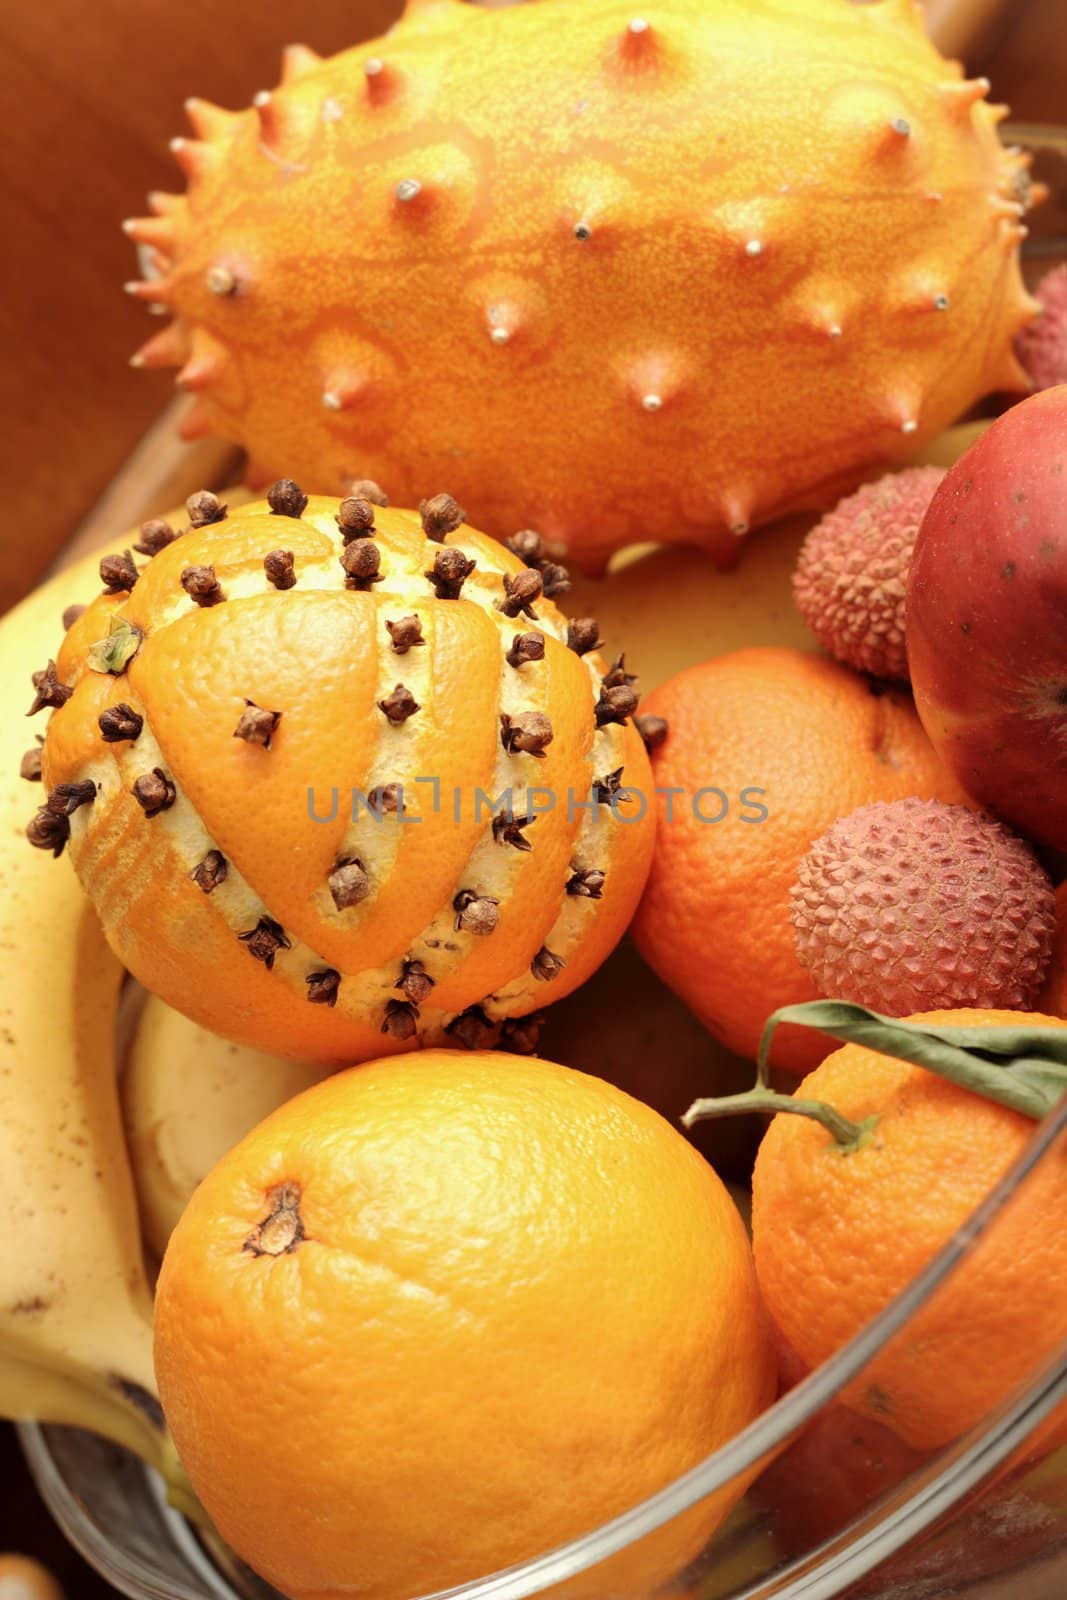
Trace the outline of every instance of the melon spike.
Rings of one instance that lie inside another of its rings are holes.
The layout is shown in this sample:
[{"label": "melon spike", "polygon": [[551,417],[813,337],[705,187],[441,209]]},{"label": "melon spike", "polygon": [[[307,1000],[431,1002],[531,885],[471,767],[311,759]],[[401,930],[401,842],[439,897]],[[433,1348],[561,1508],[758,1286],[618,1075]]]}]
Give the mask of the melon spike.
[{"label": "melon spike", "polygon": [[168,216],[181,211],[185,204],[185,195],[171,193],[154,189],[147,194],[147,202],[150,209],[156,216]]},{"label": "melon spike", "polygon": [[326,379],[323,385],[321,401],[327,411],[338,412],[349,409],[364,395],[368,387],[368,381],[364,376],[347,372],[335,374]]},{"label": "melon spike", "polygon": [[190,96],[184,103],[185,112],[197,138],[205,141],[218,140],[230,134],[241,119],[240,114],[215,105],[206,100]]},{"label": "melon spike", "polygon": [[210,404],[205,400],[198,397],[181,421],[178,429],[179,435],[185,442],[193,442],[213,434],[215,430],[212,421]]},{"label": "melon spike", "polygon": [[194,349],[193,353],[176,377],[175,382],[177,386],[190,392],[197,393],[217,382],[222,372],[224,363],[220,354],[215,349]]},{"label": "melon spike", "polygon": [[753,498],[747,490],[740,489],[724,494],[721,504],[721,515],[723,523],[735,537],[742,538],[749,532],[753,513]]},{"label": "melon spike", "polygon": [[136,298],[149,303],[167,304],[173,287],[172,283],[167,278],[154,278],[146,280],[129,280],[124,285],[125,292]]},{"label": "melon spike", "polygon": [[179,367],[188,357],[190,342],[186,328],[182,322],[176,320],[150,338],[140,347],[131,359],[131,365],[147,368]]},{"label": "melon spike", "polygon": [[402,77],[395,67],[379,57],[369,57],[364,64],[364,71],[366,90],[366,101],[373,106],[383,106],[394,100],[402,84]]},{"label": "melon spike", "polygon": [[627,69],[648,70],[657,66],[660,56],[659,40],[656,33],[644,17],[636,16],[625,27],[615,43],[613,55]]},{"label": "melon spike", "polygon": [[297,81],[316,69],[322,63],[323,57],[306,45],[299,43],[294,43],[285,47],[282,53],[281,84],[285,85]]},{"label": "melon spike", "polygon": [[214,164],[217,157],[215,149],[209,143],[177,137],[171,140],[168,147],[191,184],[198,182]]},{"label": "melon spike", "polygon": [[939,84],[936,90],[947,113],[955,120],[964,121],[968,119],[972,107],[987,96],[991,86],[988,77],[977,78]]},{"label": "melon spike", "polygon": [[153,216],[149,217],[128,219],[121,224],[123,232],[138,243],[148,245],[154,248],[172,251],[175,244],[174,227],[170,217]]}]

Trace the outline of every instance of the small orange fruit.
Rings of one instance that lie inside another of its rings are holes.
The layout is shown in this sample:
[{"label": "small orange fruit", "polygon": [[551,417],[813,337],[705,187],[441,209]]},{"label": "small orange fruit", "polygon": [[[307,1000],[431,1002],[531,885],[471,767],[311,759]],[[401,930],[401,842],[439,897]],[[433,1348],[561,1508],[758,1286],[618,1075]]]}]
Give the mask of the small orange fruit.
[{"label": "small orange fruit", "polygon": [[[906,691],[880,688],[842,664],[790,648],[746,648],[683,671],[650,694],[643,708],[668,719],[670,734],[653,756],[655,782],[660,793],[660,823],[650,879],[633,930],[647,961],[721,1042],[740,1055],[754,1056],[765,1017],[779,1006],[819,998],[819,992],[797,958],[789,898],[801,857],[833,822],[862,805],[914,796],[960,802],[966,797],[933,752]],[[773,1062],[797,1071],[807,1070],[825,1054],[825,1039],[785,1026],[776,1035]]]},{"label": "small orange fruit", "polygon": [[[752,1419],[774,1396],[774,1358],[742,1221],[714,1170],[660,1116],[608,1084],[563,1067],[503,1054],[428,1050],[403,1062],[379,1061],[332,1077],[280,1108],[230,1152],[201,1184],[172,1237],[159,1280],[155,1350],[161,1397],[185,1469],[223,1537],[264,1577],[295,1600],[410,1600],[533,1557],[601,1524],[685,1472]],[[735,1485],[700,1506],[684,1551],[672,1546],[673,1571],[698,1551],[744,1486]]]},{"label": "small orange fruit", "polygon": [[[800,1086],[798,1095],[827,1103],[852,1121],[877,1118],[872,1138],[846,1154],[822,1127],[789,1115],[777,1116],[762,1142],[754,1172],[754,1248],[760,1286],[776,1327],[807,1367],[814,1368],[843,1346],[915,1278],[1003,1177],[1034,1132],[1034,1121],[922,1069],[855,1044],[834,1051]],[[1067,1337],[1067,1234],[1054,1223],[1067,1209],[1067,1162],[1061,1148],[1046,1156],[965,1261],[843,1395],[848,1405],[884,1424],[916,1450],[938,1449],[981,1421],[1049,1360]],[[1042,1024],[1052,1020],[1032,1013],[964,1009],[921,1014],[911,1020],[964,1026]]]}]

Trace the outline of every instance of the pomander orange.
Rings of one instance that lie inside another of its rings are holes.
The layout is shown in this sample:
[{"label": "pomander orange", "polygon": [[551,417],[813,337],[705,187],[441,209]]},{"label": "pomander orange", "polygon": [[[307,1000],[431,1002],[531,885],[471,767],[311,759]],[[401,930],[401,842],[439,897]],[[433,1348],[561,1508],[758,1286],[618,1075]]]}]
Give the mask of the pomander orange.
[{"label": "pomander orange", "polygon": [[[671,733],[653,755],[654,779],[660,794],[660,822],[651,874],[633,929],[642,954],[719,1040],[741,1055],[754,1056],[766,1015],[779,1006],[817,998],[812,980],[798,960],[790,918],[790,893],[800,860],[816,838],[840,817],[869,802],[917,796],[961,803],[966,797],[935,754],[906,691],[879,687],[840,663],[790,648],[746,648],[680,672],[646,698],[646,711],[667,718]],[[806,1071],[826,1053],[819,1036],[786,1025],[775,1035],[774,1064]]]},{"label": "pomander orange", "polygon": [[[720,1179],[659,1114],[602,1081],[557,1065],[501,1054],[428,1050],[406,1062],[375,1062],[332,1077],[279,1109],[229,1153],[198,1188],[173,1235],[162,1267],[156,1313],[156,1361],[161,1397],[185,1469],[219,1530],[245,1560],[293,1600],[411,1600],[537,1555],[604,1522],[690,1468],[755,1416],[774,1397],[774,1358],[742,1222]],[[741,1489],[735,1484],[685,1520],[685,1540],[654,1548],[661,1581],[695,1555]]]},{"label": "pomander orange", "polygon": [[[855,1044],[834,1051],[797,1089],[802,1098],[825,1102],[855,1123],[876,1117],[873,1133],[859,1148],[844,1153],[822,1126],[789,1115],[776,1116],[760,1147],[753,1178],[753,1235],[758,1277],[768,1310],[783,1337],[809,1369],[828,1359],[908,1285],[975,1210],[1017,1158],[1035,1129],[1033,1120],[912,1065]],[[1067,1336],[1067,1235],[1055,1222],[1067,1206],[1067,1161],[1062,1147],[1048,1153],[967,1259],[895,1339],[872,1360],[844,1399],[919,1450],[939,1448],[975,1425],[1050,1360]],[[959,1010],[923,1013],[911,1020],[965,1026],[1056,1022],[1036,1014],[1007,1011]]]},{"label": "pomander orange", "polygon": [[193,497],[187,531],[149,523],[135,547],[101,561],[106,591],[71,626],[53,667],[39,674],[37,702],[54,708],[42,755],[47,798],[29,830],[35,843],[62,848],[68,837],[75,866],[122,961],[148,988],[213,1032],[306,1060],[352,1061],[435,1042],[474,1047],[523,1039],[516,1020],[577,987],[609,953],[631,918],[649,863],[655,820],[643,797],[650,789],[647,754],[631,715],[637,703],[630,673],[601,659],[594,620],[566,621],[549,596],[566,582],[531,532],[515,543],[521,557],[466,526],[451,496],[434,496],[418,513],[385,508],[374,485],[343,501],[307,498],[284,480],[262,501],[229,512],[211,495]]}]

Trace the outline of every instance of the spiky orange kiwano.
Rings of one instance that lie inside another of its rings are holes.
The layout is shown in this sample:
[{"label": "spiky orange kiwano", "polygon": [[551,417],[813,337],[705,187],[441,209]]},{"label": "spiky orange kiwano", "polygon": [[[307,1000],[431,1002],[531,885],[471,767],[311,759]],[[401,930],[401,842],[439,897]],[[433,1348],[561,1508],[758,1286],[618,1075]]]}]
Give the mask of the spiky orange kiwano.
[{"label": "spiky orange kiwano", "polygon": [[322,492],[342,492],[351,476],[377,477],[397,503],[412,503],[429,478],[449,483],[479,526],[502,536],[530,523],[590,569],[637,537],[696,542],[727,558],[739,533],[793,506],[828,505],[874,467],[898,463],[989,389],[1026,387],[1011,341],[1034,313],[1016,264],[1028,158],[1000,149],[985,80],[966,81],[926,40],[916,0],[768,0],[755,16],[747,0],[661,0],[647,23],[619,0],[547,0],[492,10],[450,0],[415,0],[388,36],[323,62],[304,49],[290,52],[285,84],[240,114],[191,101],[195,139],[174,141],[191,193],[154,196],[155,217],[126,224],[131,236],[155,250],[161,275],[131,289],[176,319],[134,358],[144,365],[181,365],[184,385],[199,395],[187,433],[219,433],[246,445],[260,481],[287,470]]},{"label": "spiky orange kiwano", "polygon": [[569,625],[543,591],[559,580],[559,569],[534,568],[467,526],[451,498],[438,495],[417,515],[358,499],[309,502],[292,483],[228,516],[212,496],[193,497],[197,525],[180,536],[150,523],[140,548],[158,551],[145,564],[127,553],[101,563],[111,589],[72,624],[51,674],[38,674],[38,700],[55,706],[42,757],[49,798],[30,828],[35,844],[70,843],[75,866],[121,959],[148,988],[216,1033],[310,1060],[358,1060],[429,1043],[529,1047],[531,1025],[514,1022],[575,988],[600,964],[630,921],[647,872],[652,844],[651,771],[631,713],[637,701],[622,663],[605,674],[591,619]]}]

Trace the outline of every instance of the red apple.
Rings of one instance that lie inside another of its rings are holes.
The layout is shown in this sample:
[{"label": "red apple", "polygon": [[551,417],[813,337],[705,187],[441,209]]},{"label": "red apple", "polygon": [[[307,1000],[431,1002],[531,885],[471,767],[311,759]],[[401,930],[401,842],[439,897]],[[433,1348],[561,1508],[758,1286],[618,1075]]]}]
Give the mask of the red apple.
[{"label": "red apple", "polygon": [[1033,840],[1063,850],[1067,845],[1067,385],[1028,398],[1001,416],[960,459],[937,488],[921,527],[910,568],[906,610],[907,649],[912,686],[924,728],[944,760],[974,799]]}]

